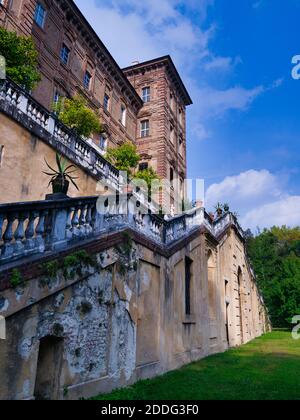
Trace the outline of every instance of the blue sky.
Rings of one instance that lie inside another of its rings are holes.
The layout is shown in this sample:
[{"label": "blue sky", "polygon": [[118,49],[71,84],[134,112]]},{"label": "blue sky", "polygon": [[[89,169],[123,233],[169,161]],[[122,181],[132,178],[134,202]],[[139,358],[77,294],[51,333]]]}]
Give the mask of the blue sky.
[{"label": "blue sky", "polygon": [[189,178],[205,178],[207,208],[211,207],[218,201],[230,203],[232,210],[239,212],[243,226],[252,228],[270,226],[274,224],[300,225],[300,80],[293,80],[291,76],[293,56],[300,54],[300,0],[295,0],[129,0],[77,0],[75,1],[122,68],[137,60],[141,61],[167,54],[172,56],[194,101],[188,112],[188,156]]}]

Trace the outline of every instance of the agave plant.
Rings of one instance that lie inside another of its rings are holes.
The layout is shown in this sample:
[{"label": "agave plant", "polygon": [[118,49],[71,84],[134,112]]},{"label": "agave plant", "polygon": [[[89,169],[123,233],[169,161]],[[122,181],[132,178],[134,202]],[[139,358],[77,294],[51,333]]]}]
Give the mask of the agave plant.
[{"label": "agave plant", "polygon": [[79,189],[75,181],[79,177],[74,177],[72,174],[77,171],[76,167],[73,165],[67,165],[67,161],[60,155],[56,152],[56,159],[57,169],[53,169],[48,163],[46,159],[45,160],[46,165],[52,172],[42,172],[51,178],[49,182],[48,188],[52,183],[53,193],[60,193],[67,194],[70,182],[74,185],[77,190]]},{"label": "agave plant", "polygon": [[229,204],[227,203],[226,202],[223,206],[223,208],[226,213],[229,212],[230,208]]},{"label": "agave plant", "polygon": [[217,203],[217,205],[215,207],[216,211],[218,215],[218,216],[222,216],[223,212],[223,207],[221,203]]}]

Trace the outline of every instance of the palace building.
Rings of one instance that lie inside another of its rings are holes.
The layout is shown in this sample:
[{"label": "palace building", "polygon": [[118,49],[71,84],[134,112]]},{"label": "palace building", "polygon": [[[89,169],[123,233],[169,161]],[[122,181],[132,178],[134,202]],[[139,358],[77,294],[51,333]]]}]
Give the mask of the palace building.
[{"label": "palace building", "polygon": [[[246,343],[270,330],[270,321],[247,254],[245,235],[235,216],[228,211],[212,216],[200,205],[180,215],[163,217],[154,213],[148,198],[138,188],[123,192],[120,171],[104,158],[107,147],[115,147],[129,140],[136,145],[141,158],[139,169],[153,168],[169,185],[169,197],[160,196],[160,202],[174,208],[185,198],[186,158],[186,109],[192,101],[170,56],[162,57],[121,69],[72,0],[3,0],[0,4],[0,25],[8,30],[32,37],[38,50],[41,81],[33,92],[28,92],[8,78],[0,82],[0,400],[70,400],[89,397],[176,369],[186,364]],[[63,124],[52,111],[52,106],[61,96],[70,97],[78,93],[83,96],[102,122],[105,132],[90,139],[82,138]],[[44,159],[54,165],[57,152],[77,168],[79,192],[71,185],[67,197],[51,195]]]}]

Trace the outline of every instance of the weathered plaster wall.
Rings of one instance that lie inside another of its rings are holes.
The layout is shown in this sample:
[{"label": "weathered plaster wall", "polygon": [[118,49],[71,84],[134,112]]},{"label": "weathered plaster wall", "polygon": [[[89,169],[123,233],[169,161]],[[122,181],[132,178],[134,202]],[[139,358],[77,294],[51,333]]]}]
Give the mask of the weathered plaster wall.
[{"label": "weathered plaster wall", "polygon": [[[55,150],[23,128],[18,124],[0,112],[0,147],[3,146],[0,163],[0,203],[4,203],[41,200],[45,199],[45,195],[52,192],[51,186],[47,188],[49,181],[49,177],[42,172],[48,170],[44,160],[45,158],[51,166],[56,168],[55,159]],[[76,175],[78,178],[77,182],[79,191],[71,184],[69,191],[69,195],[73,197],[95,195],[104,192],[97,180],[92,177],[82,170],[78,168]]]},{"label": "weathered plaster wall", "polygon": [[[44,337],[51,336],[61,340],[62,355],[54,370],[49,363],[49,378],[52,398],[71,399],[91,396],[171,370],[214,353],[226,350],[229,345],[233,346],[241,344],[236,318],[236,274],[240,265],[243,271],[243,297],[244,303],[243,318],[244,342],[265,332],[265,325],[259,318],[264,310],[259,298],[256,287],[248,271],[242,245],[234,231],[229,231],[219,244],[203,232],[194,239],[184,241],[170,256],[139,239],[132,242],[120,233],[120,244],[95,254],[91,261],[77,260],[66,269],[66,257],[58,256],[60,268],[50,275],[49,270],[35,275],[19,288],[0,291],[0,314],[7,318],[7,341],[0,341],[0,399],[31,399],[37,396],[36,377],[42,373],[41,350]],[[213,322],[211,318],[210,303],[208,257],[213,252],[217,266],[214,291],[216,307]],[[226,303],[224,278],[229,279],[228,298],[231,302],[229,344],[226,337]],[[190,313],[186,313],[186,257],[191,263]]]}]

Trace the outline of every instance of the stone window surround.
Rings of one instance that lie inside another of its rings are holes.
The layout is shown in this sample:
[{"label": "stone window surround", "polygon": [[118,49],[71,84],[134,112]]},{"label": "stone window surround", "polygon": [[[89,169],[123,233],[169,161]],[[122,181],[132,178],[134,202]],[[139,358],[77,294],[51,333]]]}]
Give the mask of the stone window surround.
[{"label": "stone window surround", "polygon": [[146,86],[142,88],[142,99],[144,103],[149,103],[151,100],[151,88],[150,86]]},{"label": "stone window surround", "polygon": [[36,6],[34,16],[34,21],[40,28],[44,29],[45,25],[46,18],[47,14],[46,8],[39,0],[36,4]]},{"label": "stone window surround", "polygon": [[140,122],[140,137],[145,138],[150,136],[150,121],[149,119],[145,119],[141,121]]},{"label": "stone window surround", "polygon": [[61,61],[64,65],[68,65],[70,60],[71,49],[69,47],[66,43],[67,42],[63,42],[62,45],[60,53],[60,57]]},{"label": "stone window surround", "polygon": [[87,70],[86,69],[84,76],[83,84],[85,89],[90,90],[91,88],[92,79],[93,77],[91,73]]}]

